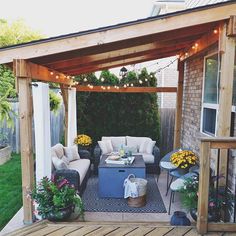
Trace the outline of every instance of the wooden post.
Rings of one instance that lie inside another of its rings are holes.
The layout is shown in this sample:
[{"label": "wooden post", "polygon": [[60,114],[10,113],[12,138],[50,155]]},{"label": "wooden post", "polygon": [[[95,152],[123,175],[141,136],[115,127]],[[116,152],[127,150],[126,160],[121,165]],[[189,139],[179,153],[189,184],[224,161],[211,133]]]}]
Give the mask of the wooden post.
[{"label": "wooden post", "polygon": [[64,133],[65,141],[65,146],[67,146],[67,144],[68,136],[67,138],[68,132],[68,86],[66,86],[62,84],[60,86],[62,94],[65,110],[65,116],[64,125],[65,129]]},{"label": "wooden post", "polygon": [[199,233],[203,235],[207,232],[208,214],[208,205],[209,185],[210,165],[210,142],[205,142],[201,141],[200,152],[200,167],[199,180],[198,201],[198,206],[197,229]]},{"label": "wooden post", "polygon": [[[222,137],[230,137],[231,119],[232,102],[233,86],[234,72],[235,50],[235,39],[232,37],[227,37],[226,33],[227,29],[227,24],[223,24],[220,29],[220,43],[219,47],[222,54],[221,67],[220,89],[219,94],[219,107],[217,125],[218,123],[217,132],[217,136]],[[220,174],[227,175],[227,150],[220,150],[220,161],[219,165],[220,169]],[[224,185],[226,180],[222,178],[220,181],[220,185]]]},{"label": "wooden post", "polygon": [[20,129],[21,153],[22,182],[23,205],[24,215],[24,223],[29,224],[33,223],[33,207],[31,199],[29,197],[29,191],[31,191],[34,185],[34,164],[32,148],[32,100],[30,78],[21,77],[17,77],[18,81],[19,91],[19,107]]},{"label": "wooden post", "polygon": [[180,146],[181,131],[182,113],[182,109],[183,93],[183,89],[184,71],[184,62],[181,62],[179,59],[178,64],[178,69],[179,73],[177,93],[176,102],[175,120],[174,137],[174,149],[179,148]]}]

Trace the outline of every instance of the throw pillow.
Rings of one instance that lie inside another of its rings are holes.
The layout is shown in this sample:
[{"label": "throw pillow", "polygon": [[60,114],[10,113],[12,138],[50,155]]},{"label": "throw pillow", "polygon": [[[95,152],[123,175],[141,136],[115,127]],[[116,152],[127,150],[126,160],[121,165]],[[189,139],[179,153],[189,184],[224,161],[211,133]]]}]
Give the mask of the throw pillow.
[{"label": "throw pillow", "polygon": [[139,152],[142,153],[146,153],[147,145],[149,141],[150,140],[143,140],[141,144],[140,145]]},{"label": "throw pillow", "polygon": [[68,165],[69,165],[69,161],[70,162],[68,158],[65,156],[64,156],[60,159],[62,160]]},{"label": "throw pillow", "polygon": [[57,157],[53,156],[52,159],[53,164],[56,170],[68,169],[68,167],[66,163],[61,159],[60,159]]},{"label": "throw pillow", "polygon": [[74,145],[70,147],[64,147],[65,156],[68,158],[69,162],[80,159],[80,158],[77,147],[78,146]]},{"label": "throw pillow", "polygon": [[148,154],[152,154],[154,146],[155,146],[156,142],[157,141],[148,141],[147,143],[146,150],[147,155]]},{"label": "throw pillow", "polygon": [[113,150],[112,143],[111,145],[111,140],[105,140],[103,141],[98,141],[98,143],[102,151],[102,154],[106,154],[112,152]]}]

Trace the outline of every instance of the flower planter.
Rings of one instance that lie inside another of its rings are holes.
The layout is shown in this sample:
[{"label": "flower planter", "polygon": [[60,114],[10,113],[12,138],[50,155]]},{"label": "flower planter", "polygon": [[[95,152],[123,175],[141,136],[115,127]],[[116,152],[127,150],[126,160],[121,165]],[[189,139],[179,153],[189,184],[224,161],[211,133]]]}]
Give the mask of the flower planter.
[{"label": "flower planter", "polygon": [[48,213],[46,218],[50,221],[63,221],[68,219],[72,213],[74,208],[74,206],[70,206],[60,209],[60,211],[56,212],[50,212]]},{"label": "flower planter", "polygon": [[7,162],[7,161],[11,159],[11,155],[12,149],[10,146],[8,146],[1,148],[0,146],[0,165],[2,165]]}]

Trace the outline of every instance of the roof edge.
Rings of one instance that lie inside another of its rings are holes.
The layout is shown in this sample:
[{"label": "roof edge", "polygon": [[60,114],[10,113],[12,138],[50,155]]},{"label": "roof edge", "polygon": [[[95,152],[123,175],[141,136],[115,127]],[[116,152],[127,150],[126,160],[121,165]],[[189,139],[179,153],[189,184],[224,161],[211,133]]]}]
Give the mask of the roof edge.
[{"label": "roof edge", "polygon": [[94,33],[106,30],[109,30],[119,28],[126,26],[130,26],[135,24],[139,24],[152,21],[166,18],[176,16],[183,14],[187,14],[193,12],[209,9],[232,4],[232,3],[236,3],[236,0],[231,0],[229,1],[206,5],[179,11],[157,16],[153,16],[136,20],[117,24],[108,26],[100,27],[99,28],[82,31],[56,36],[35,40],[29,42],[12,45],[3,47],[0,47],[0,51],[16,48],[21,47],[39,44],[40,43],[45,43],[58,40],[63,39],[80,36]]}]

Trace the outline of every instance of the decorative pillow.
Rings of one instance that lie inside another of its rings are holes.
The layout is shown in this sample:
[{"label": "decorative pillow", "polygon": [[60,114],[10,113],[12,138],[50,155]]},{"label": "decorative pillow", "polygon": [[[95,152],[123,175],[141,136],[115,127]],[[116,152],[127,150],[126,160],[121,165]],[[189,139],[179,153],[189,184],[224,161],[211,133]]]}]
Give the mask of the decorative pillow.
[{"label": "decorative pillow", "polygon": [[60,159],[57,157],[53,156],[52,159],[53,164],[56,170],[68,169],[68,167],[66,163],[61,159]]},{"label": "decorative pillow", "polygon": [[62,160],[68,165],[69,165],[69,161],[70,162],[68,158],[65,156],[64,156],[60,159]]},{"label": "decorative pillow", "polygon": [[143,140],[141,144],[140,143],[139,152],[142,153],[146,153],[147,146],[148,142],[151,142],[148,140]]},{"label": "decorative pillow", "polygon": [[113,149],[113,151],[119,151],[119,150],[122,144],[123,146],[126,145],[126,140],[125,136],[113,136],[109,137],[103,136],[102,139],[102,141],[111,140],[112,145]]},{"label": "decorative pillow", "polygon": [[56,145],[52,147],[52,151],[53,149],[52,156],[55,152],[56,154],[56,156],[61,159],[64,155],[63,146],[63,145],[59,143],[57,144]]},{"label": "decorative pillow", "polygon": [[105,140],[103,141],[98,141],[98,143],[102,151],[102,154],[106,154],[112,152],[113,150],[113,149],[112,145],[111,140]]},{"label": "decorative pillow", "polygon": [[151,138],[147,137],[140,137],[126,136],[127,141],[127,145],[132,147],[133,146],[137,146],[138,150],[140,149],[140,145],[141,145],[143,141],[148,140],[152,141]]},{"label": "decorative pillow", "polygon": [[80,159],[80,158],[77,147],[78,146],[74,145],[70,147],[64,147],[65,156],[68,158],[69,162]]},{"label": "decorative pillow", "polygon": [[154,146],[155,146],[156,142],[157,141],[148,141],[147,143],[146,150],[147,155],[148,154],[152,154]]}]

